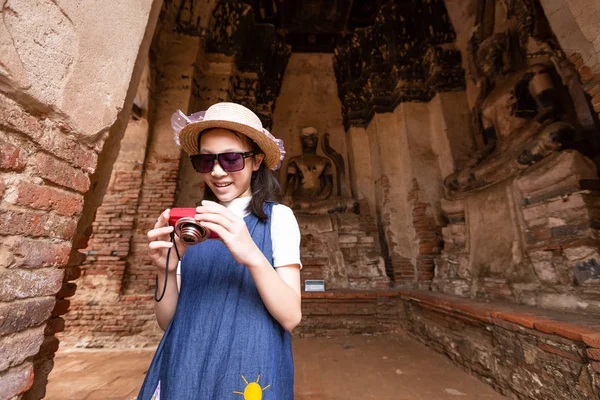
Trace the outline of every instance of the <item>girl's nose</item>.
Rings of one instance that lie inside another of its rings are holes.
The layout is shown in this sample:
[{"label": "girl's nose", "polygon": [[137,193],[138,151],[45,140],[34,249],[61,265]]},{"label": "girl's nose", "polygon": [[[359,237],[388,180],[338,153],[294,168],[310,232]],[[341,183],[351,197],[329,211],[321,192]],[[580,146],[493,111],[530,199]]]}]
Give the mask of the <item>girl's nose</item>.
[{"label": "girl's nose", "polygon": [[226,175],[227,174],[226,171],[223,170],[221,166],[217,160],[215,160],[214,163],[213,170],[211,171],[211,175],[214,177],[221,177]]}]

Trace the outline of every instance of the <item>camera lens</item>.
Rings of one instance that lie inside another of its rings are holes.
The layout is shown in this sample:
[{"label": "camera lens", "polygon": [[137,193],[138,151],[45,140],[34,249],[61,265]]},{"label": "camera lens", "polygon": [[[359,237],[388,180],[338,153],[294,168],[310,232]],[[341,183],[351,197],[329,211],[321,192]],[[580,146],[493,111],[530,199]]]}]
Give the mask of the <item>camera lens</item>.
[{"label": "camera lens", "polygon": [[178,220],[175,225],[175,233],[187,244],[195,244],[204,241],[210,236],[210,232],[207,228],[200,226],[193,218],[185,217]]}]

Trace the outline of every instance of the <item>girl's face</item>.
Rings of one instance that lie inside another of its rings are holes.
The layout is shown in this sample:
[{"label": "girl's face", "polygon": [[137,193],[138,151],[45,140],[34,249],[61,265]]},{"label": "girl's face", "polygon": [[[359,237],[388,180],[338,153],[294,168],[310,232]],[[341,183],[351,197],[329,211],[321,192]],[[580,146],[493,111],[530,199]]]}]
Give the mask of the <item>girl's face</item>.
[{"label": "girl's face", "polygon": [[[215,159],[213,170],[207,173],[202,174],[205,182],[212,191],[221,202],[228,202],[234,199],[251,195],[251,179],[253,171],[257,171],[264,157],[263,153],[255,156],[248,157],[244,159],[245,164],[242,170],[234,172],[226,172]],[[200,154],[218,154],[232,152],[248,152],[252,150],[251,141],[242,135],[238,135],[230,130],[219,128],[215,128],[206,131],[201,135],[200,142]]]}]

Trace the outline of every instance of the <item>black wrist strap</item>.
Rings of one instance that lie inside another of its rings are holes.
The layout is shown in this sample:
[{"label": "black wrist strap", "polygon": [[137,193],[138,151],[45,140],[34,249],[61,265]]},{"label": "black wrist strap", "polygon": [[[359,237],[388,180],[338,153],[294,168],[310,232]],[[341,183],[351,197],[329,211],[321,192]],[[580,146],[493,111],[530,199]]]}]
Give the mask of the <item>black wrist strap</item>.
[{"label": "black wrist strap", "polygon": [[160,302],[164,296],[167,287],[169,272],[169,263],[171,251],[174,246],[176,253],[179,261],[181,258],[178,249],[175,242],[175,236],[174,232],[170,233],[171,241],[174,245],[168,249],[166,261],[165,272],[165,279],[161,296],[158,299],[158,276],[156,276],[154,298],[156,302]]}]

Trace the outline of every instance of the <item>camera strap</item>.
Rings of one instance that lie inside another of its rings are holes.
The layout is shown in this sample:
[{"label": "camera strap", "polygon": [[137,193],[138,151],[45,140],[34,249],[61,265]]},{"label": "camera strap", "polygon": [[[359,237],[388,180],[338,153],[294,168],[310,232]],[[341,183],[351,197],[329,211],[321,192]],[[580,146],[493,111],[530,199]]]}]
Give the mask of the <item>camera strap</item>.
[{"label": "camera strap", "polygon": [[173,246],[168,249],[166,261],[165,274],[165,279],[163,289],[160,298],[158,298],[158,276],[156,276],[156,280],[154,298],[156,302],[160,302],[164,296],[167,287],[169,272],[169,263],[171,251],[174,246],[176,253],[179,261],[181,258],[178,249],[175,242],[175,233],[171,231],[170,235]]}]

